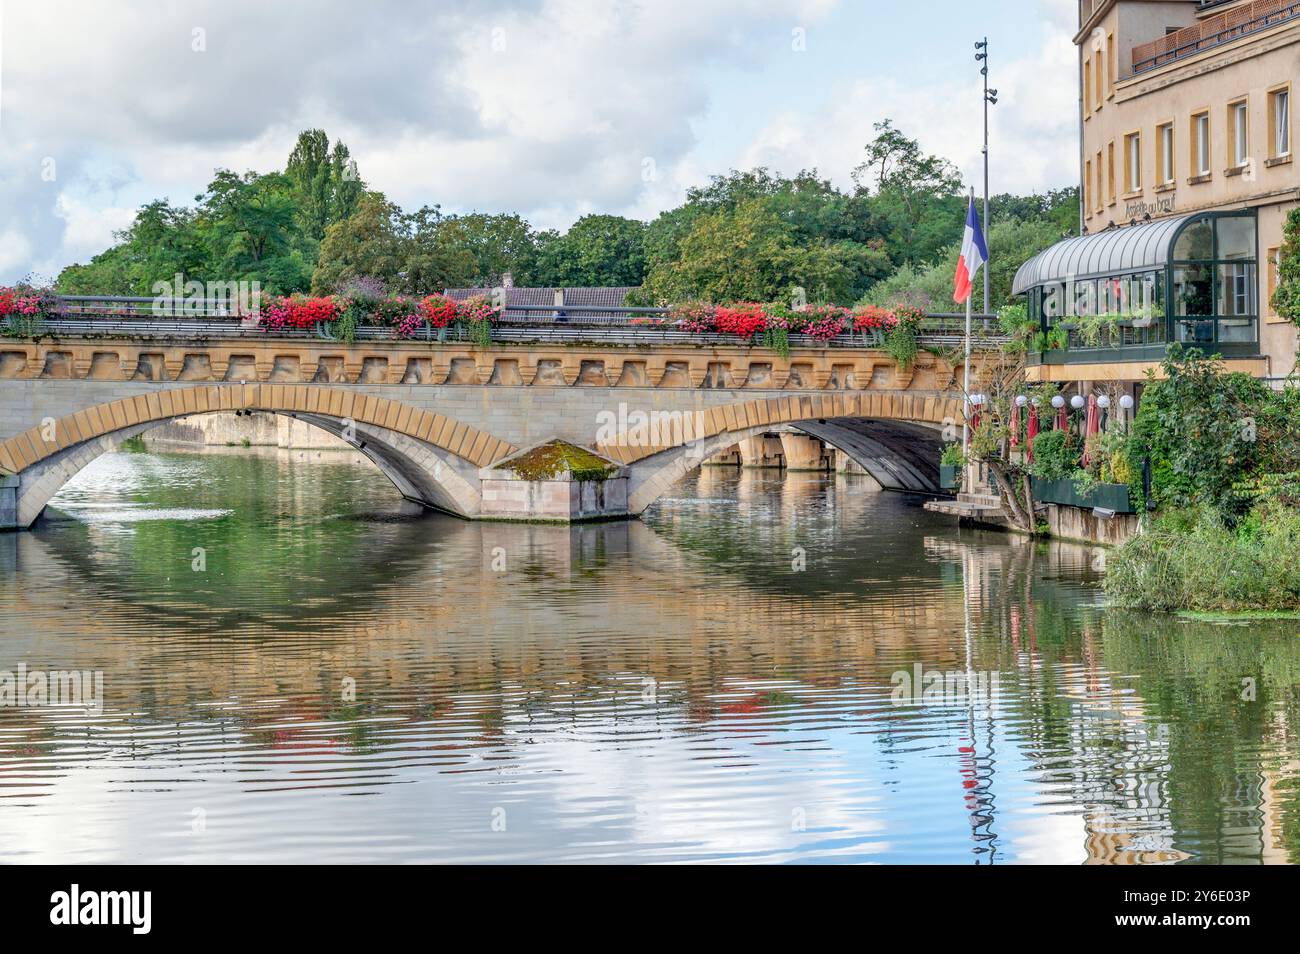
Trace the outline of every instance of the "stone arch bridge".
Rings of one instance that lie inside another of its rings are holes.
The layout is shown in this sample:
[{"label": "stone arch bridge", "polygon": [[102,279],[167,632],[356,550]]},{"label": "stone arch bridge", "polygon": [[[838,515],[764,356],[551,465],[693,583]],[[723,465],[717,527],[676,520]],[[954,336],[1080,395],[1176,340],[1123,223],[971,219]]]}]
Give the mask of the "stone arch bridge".
[{"label": "stone arch bridge", "polygon": [[[715,452],[778,426],[794,426],[856,459],[885,489],[935,493],[944,427],[961,422],[960,367],[924,351],[907,370],[876,349],[800,349],[786,358],[760,348],[655,346],[616,347],[495,345],[481,350],[470,345],[389,341],[344,345],[329,341],[257,339],[235,343],[71,338],[0,344],[0,526],[28,528],[62,486],[84,466],[129,438],[175,418],[207,413],[258,411],[294,417],[346,439],[372,460],[408,499],[467,518],[484,517],[484,481],[493,465],[534,444],[557,438],[594,450],[619,465],[626,480],[626,514],[638,515],[690,469]],[[641,417],[688,422],[682,432],[642,434],[636,426]]]}]

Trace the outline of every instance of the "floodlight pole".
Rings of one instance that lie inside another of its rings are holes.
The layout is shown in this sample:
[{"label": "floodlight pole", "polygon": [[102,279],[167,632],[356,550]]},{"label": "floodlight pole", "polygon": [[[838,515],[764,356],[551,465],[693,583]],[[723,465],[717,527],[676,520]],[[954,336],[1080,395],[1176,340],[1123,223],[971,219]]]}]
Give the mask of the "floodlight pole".
[{"label": "floodlight pole", "polygon": [[[981,68],[984,89],[983,96],[983,158],[984,162],[983,205],[983,221],[982,226],[986,250],[989,247],[989,106],[991,101],[996,102],[996,91],[992,92],[994,99],[990,100],[990,92],[988,84],[988,39],[984,37],[980,48],[983,55],[983,64]],[[990,294],[990,279],[989,262],[986,261],[984,269],[983,294],[983,311],[986,316],[991,313]]]}]

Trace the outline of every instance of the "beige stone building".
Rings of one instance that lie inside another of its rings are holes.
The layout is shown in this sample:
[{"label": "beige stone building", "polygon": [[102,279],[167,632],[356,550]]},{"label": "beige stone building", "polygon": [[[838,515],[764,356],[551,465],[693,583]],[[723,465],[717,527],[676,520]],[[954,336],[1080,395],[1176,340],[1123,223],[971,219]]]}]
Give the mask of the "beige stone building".
[{"label": "beige stone building", "polygon": [[[1295,0],[1079,0],[1080,161],[1082,237],[1060,243],[1024,265],[1017,276],[1016,290],[1027,295],[1032,314],[1041,318],[1045,332],[1060,324],[1054,346],[1030,369],[1033,379],[1083,383],[1101,380],[1139,381],[1172,340],[1220,353],[1235,367],[1275,381],[1293,372],[1297,347],[1297,326],[1276,315],[1269,302],[1277,279],[1277,259],[1285,217],[1300,199],[1300,169],[1293,160],[1296,135],[1292,87],[1300,83],[1300,3]],[[1086,321],[1088,315],[1109,315],[1111,322]]]}]

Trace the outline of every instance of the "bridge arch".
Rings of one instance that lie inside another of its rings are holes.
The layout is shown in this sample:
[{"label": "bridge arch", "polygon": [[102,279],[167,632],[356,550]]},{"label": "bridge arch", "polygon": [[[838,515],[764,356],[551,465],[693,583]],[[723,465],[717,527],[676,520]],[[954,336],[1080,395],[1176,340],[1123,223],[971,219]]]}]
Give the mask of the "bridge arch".
[{"label": "bridge arch", "polygon": [[29,527],[60,488],[95,458],[120,446],[122,442],[169,420],[210,413],[252,410],[291,416],[345,439],[376,464],[406,498],[468,518],[479,514],[481,499],[477,470],[515,451],[514,446],[478,429],[441,415],[396,401],[347,389],[305,385],[251,384],[162,389],[98,405],[49,421],[0,443],[0,466],[18,475],[16,526]]},{"label": "bridge arch", "polygon": [[716,453],[778,425],[792,425],[838,448],[858,462],[885,488],[926,493],[938,491],[938,460],[943,441],[942,428],[961,420],[961,400],[950,396],[876,393],[811,395],[752,400],[696,412],[690,420],[681,422],[667,441],[662,428],[639,431],[629,428],[597,446],[597,450],[629,467],[629,511],[639,514],[688,472]]}]

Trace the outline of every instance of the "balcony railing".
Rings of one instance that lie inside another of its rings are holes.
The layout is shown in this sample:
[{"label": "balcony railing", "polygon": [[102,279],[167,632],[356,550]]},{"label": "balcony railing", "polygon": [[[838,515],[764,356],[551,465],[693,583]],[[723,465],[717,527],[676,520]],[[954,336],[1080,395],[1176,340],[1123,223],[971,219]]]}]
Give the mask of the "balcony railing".
[{"label": "balcony railing", "polygon": [[1206,19],[1197,24],[1178,30],[1158,39],[1133,47],[1133,72],[1137,74],[1195,54],[1204,50],[1263,30],[1284,22],[1300,17],[1300,3],[1295,0],[1254,0],[1256,1]]}]

